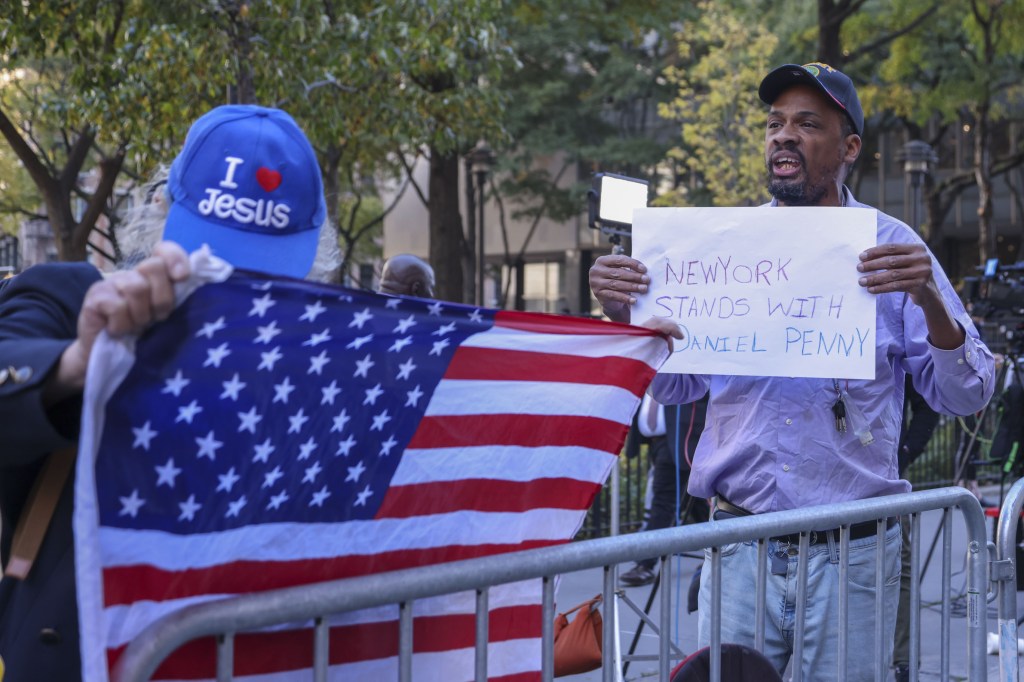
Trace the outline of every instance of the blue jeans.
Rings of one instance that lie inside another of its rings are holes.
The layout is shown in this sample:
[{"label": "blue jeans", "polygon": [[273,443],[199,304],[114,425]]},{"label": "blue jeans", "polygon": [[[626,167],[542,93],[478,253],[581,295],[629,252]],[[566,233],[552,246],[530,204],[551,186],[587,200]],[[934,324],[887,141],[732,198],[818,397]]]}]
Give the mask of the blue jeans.
[{"label": "blue jeans", "polygon": [[[875,652],[875,536],[850,541],[848,577],[847,679],[851,682],[873,680],[877,659],[891,661],[895,621],[899,595],[901,530],[898,523],[885,533],[884,602],[885,651]],[[803,679],[810,681],[837,679],[838,670],[839,546],[829,534],[827,542],[809,546],[807,592],[802,669]],[[721,641],[754,646],[757,561],[757,541],[722,546]],[[782,675],[792,655],[795,636],[798,557],[794,547],[788,558],[786,575],[772,575],[771,554],[787,549],[774,541],[768,541],[768,550],[765,631],[765,655]],[[709,646],[711,629],[711,573],[710,550],[705,550],[705,560],[701,575],[699,598],[698,640],[700,647]]]}]

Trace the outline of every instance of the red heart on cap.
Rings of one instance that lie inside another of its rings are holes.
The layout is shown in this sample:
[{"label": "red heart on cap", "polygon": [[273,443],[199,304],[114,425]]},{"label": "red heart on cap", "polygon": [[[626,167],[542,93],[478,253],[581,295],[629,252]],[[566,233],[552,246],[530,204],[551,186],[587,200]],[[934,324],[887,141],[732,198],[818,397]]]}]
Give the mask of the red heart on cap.
[{"label": "red heart on cap", "polygon": [[256,179],[260,186],[267,192],[272,192],[280,186],[282,180],[282,176],[280,172],[264,167],[259,167],[256,172]]}]

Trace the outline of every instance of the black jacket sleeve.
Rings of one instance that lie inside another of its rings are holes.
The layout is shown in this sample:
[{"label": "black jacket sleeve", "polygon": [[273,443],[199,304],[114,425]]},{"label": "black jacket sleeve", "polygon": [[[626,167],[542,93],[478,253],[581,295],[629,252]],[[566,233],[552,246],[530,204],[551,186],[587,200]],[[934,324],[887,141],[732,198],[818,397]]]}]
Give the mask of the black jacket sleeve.
[{"label": "black jacket sleeve", "polygon": [[905,415],[901,431],[900,445],[898,455],[900,475],[903,475],[912,462],[922,454],[940,419],[940,414],[931,408],[921,394],[917,392],[908,376],[905,389],[905,404],[909,409],[910,414],[909,418]]},{"label": "black jacket sleeve", "polygon": [[67,446],[77,438],[82,401],[77,397],[45,410],[42,401],[43,383],[77,333],[77,319],[86,291],[102,275],[88,263],[54,263],[35,266],[14,277],[0,292],[0,431],[4,436],[4,446],[0,450],[0,467],[30,463],[58,447]]}]

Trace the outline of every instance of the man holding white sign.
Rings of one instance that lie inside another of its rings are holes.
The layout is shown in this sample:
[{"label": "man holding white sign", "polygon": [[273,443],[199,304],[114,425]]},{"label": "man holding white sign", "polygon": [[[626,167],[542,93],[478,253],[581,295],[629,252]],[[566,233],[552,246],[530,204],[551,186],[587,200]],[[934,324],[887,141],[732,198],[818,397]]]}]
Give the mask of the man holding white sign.
[{"label": "man holding white sign", "polygon": [[[910,491],[910,484],[898,477],[897,454],[906,373],[934,410],[964,416],[982,408],[993,392],[993,359],[936,260],[908,225],[856,201],[844,181],[862,149],[863,111],[850,78],[825,64],[788,65],[772,70],[760,84],[759,95],[770,106],[765,137],[765,160],[772,203],[757,209],[640,209],[633,220],[637,259],[621,255],[601,256],[590,271],[590,286],[610,319],[629,323],[634,304],[640,320],[651,316],[682,342],[649,390],[663,404],[688,403],[711,391],[706,427],[695,454],[688,492],[697,497],[715,498],[715,519],[792,509]],[[876,523],[850,526],[849,579],[860,587],[849,591],[848,680],[872,679],[877,655],[890,660],[899,584],[900,528],[893,518],[885,535],[886,651],[873,652]],[[838,669],[838,531],[819,531],[811,536],[807,604],[801,668],[805,679],[833,679]],[[753,645],[757,544],[742,543],[722,553],[722,641]],[[798,535],[769,542],[768,599],[774,604],[794,604]],[[764,652],[782,674],[792,656],[793,610],[769,608]],[[701,584],[699,644],[710,641],[710,585]]]}]

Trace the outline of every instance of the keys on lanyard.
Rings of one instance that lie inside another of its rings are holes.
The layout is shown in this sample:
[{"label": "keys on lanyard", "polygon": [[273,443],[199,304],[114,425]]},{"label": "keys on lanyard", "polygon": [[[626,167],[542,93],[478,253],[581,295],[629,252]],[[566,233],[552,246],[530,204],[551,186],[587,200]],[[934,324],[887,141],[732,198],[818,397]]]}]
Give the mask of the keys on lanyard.
[{"label": "keys on lanyard", "polygon": [[835,418],[835,426],[837,431],[841,433],[845,433],[847,429],[846,410],[846,406],[837,380],[833,380],[835,390],[838,398],[831,408]]}]

